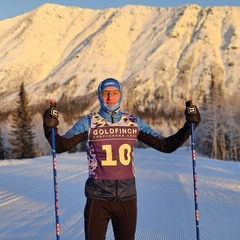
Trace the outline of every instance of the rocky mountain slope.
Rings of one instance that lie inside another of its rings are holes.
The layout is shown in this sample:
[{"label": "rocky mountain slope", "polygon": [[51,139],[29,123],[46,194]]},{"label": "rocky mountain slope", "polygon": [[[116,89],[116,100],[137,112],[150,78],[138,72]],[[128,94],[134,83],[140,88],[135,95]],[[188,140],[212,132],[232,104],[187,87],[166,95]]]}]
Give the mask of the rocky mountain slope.
[{"label": "rocky mountain slope", "polygon": [[[240,27],[239,23],[240,13],[240,7],[212,7],[202,8],[196,5],[189,5],[172,8],[163,8],[127,5],[121,8],[101,10],[95,10],[49,4],[45,4],[37,9],[14,18],[0,21],[0,90],[1,110],[6,110],[12,108],[21,83],[24,82],[26,89],[31,97],[31,104],[41,103],[53,98],[57,101],[63,97],[74,99],[78,97],[91,96],[96,90],[98,83],[105,78],[112,77],[119,79],[124,84],[126,99],[123,104],[134,107],[137,103],[140,109],[153,104],[158,110],[163,106],[183,105],[186,99],[191,98],[200,104],[204,95],[209,93],[209,87],[212,80],[221,83],[227,96],[240,91],[240,79],[239,75],[240,63]],[[97,107],[97,102],[92,104],[90,111]]]}]

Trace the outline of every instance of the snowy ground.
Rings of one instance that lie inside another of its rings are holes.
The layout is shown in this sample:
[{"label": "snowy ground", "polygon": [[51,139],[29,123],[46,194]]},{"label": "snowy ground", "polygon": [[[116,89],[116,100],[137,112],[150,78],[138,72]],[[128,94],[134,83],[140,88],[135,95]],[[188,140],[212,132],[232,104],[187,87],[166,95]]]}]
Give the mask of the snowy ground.
[{"label": "snowy ground", "polygon": [[[191,151],[182,148],[169,155],[160,153],[152,149],[136,149],[135,156],[135,162],[138,192],[138,220],[136,236],[136,240],[196,240],[193,191]],[[51,155],[38,158],[19,161],[13,160],[0,162],[0,239],[9,240],[21,239],[28,240],[55,240],[55,225],[52,162]],[[240,163],[230,162],[225,162],[203,158],[197,155],[197,172],[199,208],[199,218],[201,239],[210,240],[240,240]],[[84,152],[74,154],[65,154],[57,155],[60,220],[61,236],[62,240],[84,239],[83,224],[83,210],[85,202],[84,191],[84,184],[87,177],[87,165]],[[107,235],[107,240],[114,239],[110,223]]]}]

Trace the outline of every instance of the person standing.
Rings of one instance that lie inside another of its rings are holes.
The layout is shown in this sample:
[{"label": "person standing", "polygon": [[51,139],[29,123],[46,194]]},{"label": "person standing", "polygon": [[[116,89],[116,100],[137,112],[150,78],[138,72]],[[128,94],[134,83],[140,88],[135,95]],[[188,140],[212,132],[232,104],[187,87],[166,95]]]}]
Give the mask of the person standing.
[{"label": "person standing", "polygon": [[[122,93],[122,85],[118,80],[111,78],[107,78],[100,83],[98,87],[98,97],[100,105],[99,111],[82,117],[67,133],[61,136],[56,132],[55,136],[56,152],[61,153],[71,149],[81,142],[85,142],[89,171],[89,176],[85,184],[85,189],[86,203],[84,211],[85,240],[104,240],[106,236],[109,221],[111,220],[114,234],[116,240],[133,240],[135,236],[137,217],[137,195],[135,179],[134,162],[134,144],[138,140],[159,151],[166,153],[171,153],[181,146],[190,137],[190,123],[194,123],[195,129],[201,120],[200,114],[196,106],[191,106],[196,110],[192,113],[186,110],[185,115],[186,121],[182,128],[172,135],[168,137],[162,136],[153,130],[151,127],[138,117],[121,111]],[[56,130],[59,123],[57,116],[59,114],[51,114],[57,112],[56,107],[53,112],[51,108],[45,110],[43,117],[43,124],[45,136],[51,145],[51,129],[53,126]]]}]

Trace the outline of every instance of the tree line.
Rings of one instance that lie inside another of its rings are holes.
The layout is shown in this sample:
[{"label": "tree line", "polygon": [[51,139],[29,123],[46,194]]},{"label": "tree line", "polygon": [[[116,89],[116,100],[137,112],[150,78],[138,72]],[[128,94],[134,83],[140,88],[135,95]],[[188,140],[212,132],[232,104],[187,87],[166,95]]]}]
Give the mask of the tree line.
[{"label": "tree line", "polygon": [[239,109],[240,97],[237,93],[233,94],[230,98],[226,99],[223,88],[222,84],[212,80],[210,87],[210,93],[208,96],[204,96],[204,99],[202,109],[202,121],[199,126],[198,133],[196,140],[196,149],[205,156],[216,159],[240,161],[240,113]]},{"label": "tree line", "polygon": [[[226,99],[223,86],[219,82],[215,81],[213,76],[209,93],[203,96],[203,104],[199,107],[202,116],[202,120],[195,135],[195,149],[201,154],[210,158],[225,160],[229,160],[240,161],[240,114],[239,109],[240,97],[237,93]],[[22,82],[17,99],[17,107],[11,114],[10,118],[11,122],[10,126],[11,130],[8,141],[10,146],[6,147],[6,144],[4,144],[2,128],[0,128],[0,159],[16,159],[33,158],[44,154],[40,150],[35,143],[35,126],[33,123],[33,117],[38,111],[41,115],[45,109],[45,104],[40,105],[32,110],[29,104],[28,95]],[[137,100],[132,99],[131,106],[126,106],[125,110],[140,117],[154,127],[156,125],[161,126],[164,120],[176,126],[180,122],[177,120],[182,118],[183,109],[172,108],[171,110],[162,108],[158,109],[154,104],[150,105],[142,103]],[[89,96],[83,96],[76,99],[70,99],[64,96],[59,100],[59,111],[61,112],[65,122],[71,125],[81,117],[81,113],[93,106],[97,99],[97,95],[95,91]],[[84,146],[80,144],[75,148],[69,152],[82,151]],[[147,147],[138,142],[135,147]],[[139,105],[144,106],[140,112]],[[2,113],[1,116],[5,114],[7,113]]]}]

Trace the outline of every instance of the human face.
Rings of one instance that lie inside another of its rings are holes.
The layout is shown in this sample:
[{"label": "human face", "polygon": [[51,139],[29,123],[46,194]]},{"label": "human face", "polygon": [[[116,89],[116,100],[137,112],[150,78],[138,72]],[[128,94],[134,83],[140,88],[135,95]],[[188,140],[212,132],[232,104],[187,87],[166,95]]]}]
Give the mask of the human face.
[{"label": "human face", "polygon": [[108,104],[110,106],[111,106],[115,105],[120,98],[121,94],[121,92],[115,87],[111,86],[106,88],[101,92],[101,95],[104,102]]}]

